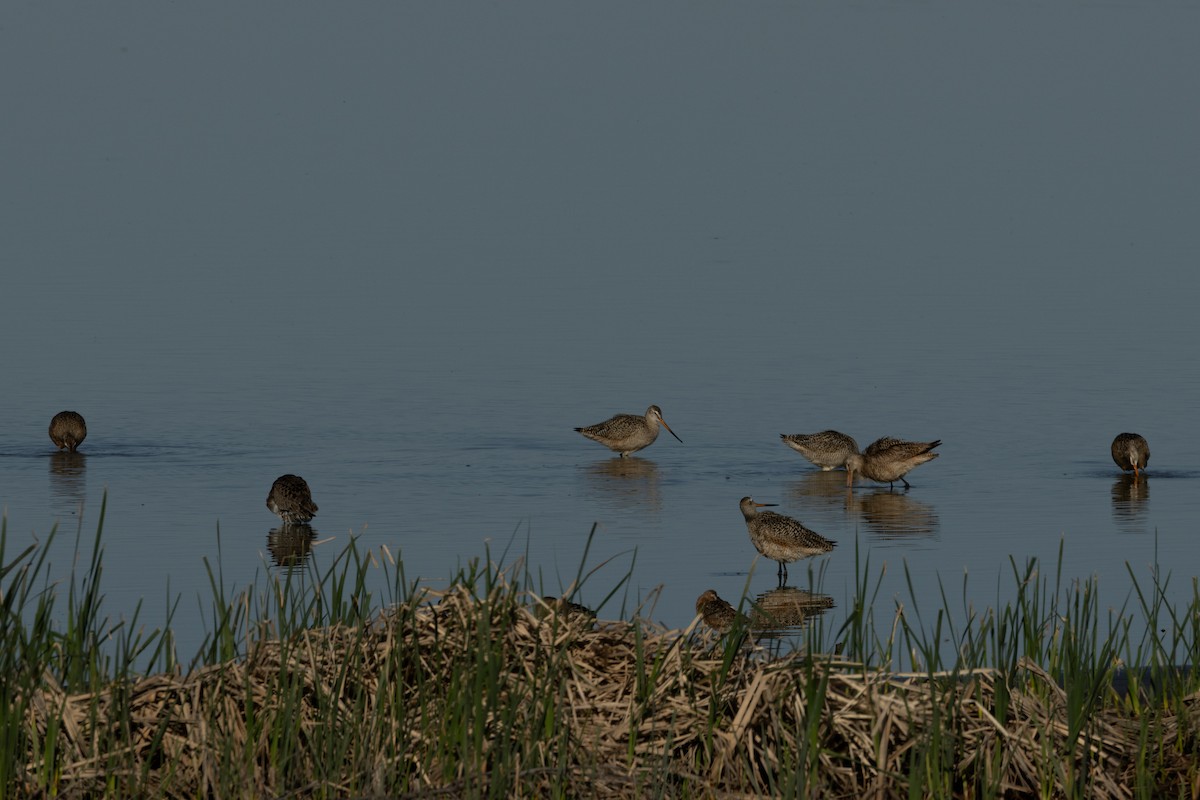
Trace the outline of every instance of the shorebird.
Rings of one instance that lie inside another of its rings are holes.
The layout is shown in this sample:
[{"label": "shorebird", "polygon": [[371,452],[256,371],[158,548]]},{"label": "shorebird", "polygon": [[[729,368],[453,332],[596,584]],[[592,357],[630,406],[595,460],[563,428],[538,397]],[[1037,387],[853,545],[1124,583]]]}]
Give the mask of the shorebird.
[{"label": "shorebird", "polygon": [[779,563],[778,575],[781,585],[787,578],[787,563],[832,551],[836,543],[807,528],[797,520],[774,512],[758,512],[758,508],[775,506],[776,504],[755,503],[751,497],[743,497],[740,502],[740,508],[743,514],[751,542],[760,554]]},{"label": "shorebird", "polygon": [[552,596],[542,597],[543,604],[535,604],[534,613],[540,618],[545,618],[554,615],[558,615],[569,621],[583,621],[587,622],[596,620],[596,612],[586,606],[564,599]]},{"label": "shorebird", "polygon": [[812,434],[779,434],[782,442],[825,471],[844,466],[846,459],[849,455],[860,453],[857,444],[853,438],[834,430],[827,430]]},{"label": "shorebird", "polygon": [[303,478],[292,474],[285,474],[275,480],[266,500],[266,506],[281,518],[285,524],[306,523],[313,518],[319,508],[313,501],[309,487]]},{"label": "shorebird", "polygon": [[660,425],[668,430],[678,441],[683,442],[670,428],[662,417],[661,409],[656,405],[651,405],[647,410],[644,417],[630,414],[619,414],[603,422],[588,427],[574,428],[586,438],[600,443],[625,457],[650,445],[657,439]]},{"label": "shorebird", "polygon": [[938,453],[930,452],[941,444],[940,440],[929,442],[910,442],[884,436],[872,443],[861,454],[852,454],[847,457],[845,464],[848,473],[847,486],[853,486],[856,471],[868,479],[881,483],[888,482],[890,488],[895,480],[902,480],[906,489],[911,488],[904,476],[917,466],[938,457]]},{"label": "shorebird", "polygon": [[1139,467],[1143,472],[1148,462],[1151,453],[1146,439],[1139,434],[1126,432],[1118,435],[1113,441],[1111,447],[1111,454],[1114,461],[1124,472],[1133,471],[1136,478],[1139,474]]},{"label": "shorebird", "polygon": [[706,625],[720,633],[727,633],[740,621],[744,624],[748,623],[747,617],[741,614],[729,603],[723,599],[714,590],[710,589],[702,593],[696,601],[696,611],[703,619]]},{"label": "shorebird", "polygon": [[49,428],[49,435],[53,443],[59,450],[66,449],[70,452],[76,452],[79,446],[84,440],[87,434],[86,425],[83,417],[75,411],[61,411],[52,418]]}]

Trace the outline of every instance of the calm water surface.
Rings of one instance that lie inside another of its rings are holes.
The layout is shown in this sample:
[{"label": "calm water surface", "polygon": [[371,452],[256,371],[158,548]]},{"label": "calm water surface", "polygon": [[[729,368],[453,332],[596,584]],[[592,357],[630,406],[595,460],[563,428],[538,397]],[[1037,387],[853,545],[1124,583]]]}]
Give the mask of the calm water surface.
[{"label": "calm water surface", "polygon": [[[1171,572],[1173,599],[1187,598],[1195,573],[1200,468],[1197,273],[1200,166],[1194,7],[1079,6],[1013,11],[934,6],[887,11],[836,5],[793,8],[366,8],[297,12],[282,29],[272,13],[233,7],[229,26],[179,10],[90,10],[65,25],[33,6],[5,25],[1,65],[22,90],[0,142],[16,159],[5,182],[6,255],[0,484],[11,553],[57,526],[91,540],[106,492],[104,580],[108,613],[157,624],[168,597],[183,597],[175,622],[183,658],[200,642],[210,563],[237,589],[274,570],[269,543],[279,522],[263,505],[271,480],[287,471],[305,476],[319,505],[314,558],[325,563],[351,539],[402,556],[407,577],[441,586],[457,566],[512,545],[554,595],[575,576],[593,523],[589,568],[611,559],[586,584],[581,600],[595,604],[632,568],[628,607],[650,598],[649,615],[673,627],[690,623],[696,596],[711,587],[729,600],[775,587],[775,564],[756,562],[737,504],[748,493],[839,542],[813,587],[805,565],[792,565],[791,584],[832,596],[831,625],[839,624],[855,584],[855,553],[886,574],[879,602],[936,610],[942,593],[980,608],[1012,597],[1011,559],[1053,566],[1061,543],[1067,579],[1099,578],[1105,607],[1119,607],[1156,562]],[[880,436],[942,440],[941,457],[909,474],[912,490],[843,486],[844,474],[818,472],[777,438],[834,427],[866,444]],[[571,430],[654,403],[678,434],[624,461]],[[1142,432],[1154,451],[1146,479],[1132,484],[1108,458],[1114,434]],[[84,413],[90,433],[78,456],[54,454],[45,427],[62,408]],[[55,542],[53,574],[70,573],[74,536]]]}]

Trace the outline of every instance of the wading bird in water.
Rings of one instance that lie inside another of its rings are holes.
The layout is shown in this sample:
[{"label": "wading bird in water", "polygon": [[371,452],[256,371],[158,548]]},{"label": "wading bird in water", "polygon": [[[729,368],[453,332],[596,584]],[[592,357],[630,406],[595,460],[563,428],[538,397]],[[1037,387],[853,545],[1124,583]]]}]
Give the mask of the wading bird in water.
[{"label": "wading bird in water", "polygon": [[1113,441],[1111,447],[1111,454],[1114,461],[1124,472],[1133,471],[1136,478],[1140,474],[1139,470],[1144,471],[1150,456],[1149,446],[1145,438],[1138,434],[1125,432],[1118,435]]},{"label": "wading bird in water", "polygon": [[844,466],[847,456],[860,453],[854,438],[834,430],[827,430],[812,434],[780,434],[781,441],[826,472]]},{"label": "wading bird in water", "polygon": [[603,445],[625,457],[652,444],[658,436],[660,425],[668,430],[678,441],[683,442],[671,429],[663,418],[661,410],[657,405],[651,405],[643,416],[627,414],[619,414],[603,422],[586,427],[574,428],[585,437]]},{"label": "wading bird in water", "polygon": [[266,499],[266,507],[281,518],[285,524],[306,523],[312,519],[318,510],[318,506],[313,501],[309,487],[305,480],[297,475],[285,474],[275,480]]},{"label": "wading bird in water", "polygon": [[852,454],[844,461],[847,472],[847,486],[853,486],[855,473],[860,474],[864,477],[877,482],[888,482],[890,488],[895,480],[901,480],[906,488],[911,488],[904,476],[916,467],[938,457],[938,453],[930,452],[941,444],[940,440],[929,442],[912,442],[899,440],[891,437],[883,437],[872,443],[861,454]]},{"label": "wading bird in water", "polygon": [[73,454],[88,435],[84,418],[75,411],[61,411],[52,418],[49,428],[49,435],[54,445],[60,450],[66,449]]},{"label": "wading bird in water", "polygon": [[771,507],[776,504],[755,503],[750,496],[741,499],[740,505],[751,542],[760,554],[779,563],[778,575],[781,585],[787,578],[787,563],[829,552],[835,547],[836,543],[807,528],[796,519],[773,512],[759,512],[758,508]]}]

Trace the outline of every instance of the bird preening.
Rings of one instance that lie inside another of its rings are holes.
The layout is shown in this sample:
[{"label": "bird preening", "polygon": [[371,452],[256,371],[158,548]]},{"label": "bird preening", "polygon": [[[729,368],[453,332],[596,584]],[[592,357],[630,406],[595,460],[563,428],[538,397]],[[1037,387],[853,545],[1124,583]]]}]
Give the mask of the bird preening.
[{"label": "bird preening", "polygon": [[74,411],[61,411],[52,418],[49,427],[49,435],[54,445],[60,450],[66,450],[72,453],[77,452],[79,446],[87,436],[86,424],[82,415]]},{"label": "bird preening", "polygon": [[308,523],[315,515],[319,508],[313,501],[309,487],[305,480],[299,476],[286,473],[275,480],[266,499],[268,509],[279,516],[285,524]]},{"label": "bird preening", "polygon": [[1126,432],[1117,435],[1111,445],[1111,454],[1114,461],[1124,472],[1132,471],[1137,478],[1149,462],[1150,450],[1146,439],[1139,434]]}]

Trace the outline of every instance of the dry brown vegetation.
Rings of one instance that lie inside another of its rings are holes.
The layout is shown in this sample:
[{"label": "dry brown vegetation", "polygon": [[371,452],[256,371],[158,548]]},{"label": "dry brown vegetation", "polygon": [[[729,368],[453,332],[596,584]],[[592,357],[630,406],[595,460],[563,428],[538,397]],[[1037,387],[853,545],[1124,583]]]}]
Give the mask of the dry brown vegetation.
[{"label": "dry brown vegetation", "polygon": [[1197,755],[1198,694],[1153,711],[1153,727],[1108,689],[1082,721],[1070,711],[1066,691],[1028,659],[1006,672],[988,669],[941,675],[896,675],[825,656],[768,658],[748,645],[695,630],[667,631],[642,623],[607,623],[535,613],[541,601],[498,583],[480,596],[461,586],[388,611],[368,623],[318,628],[249,644],[247,657],[181,675],[165,674],[118,682],[94,694],[65,695],[48,673],[39,694],[25,706],[31,745],[21,792],[29,796],[152,795],[170,797],[293,796],[368,797],[425,796],[639,796],[983,797],[1198,797]]}]

